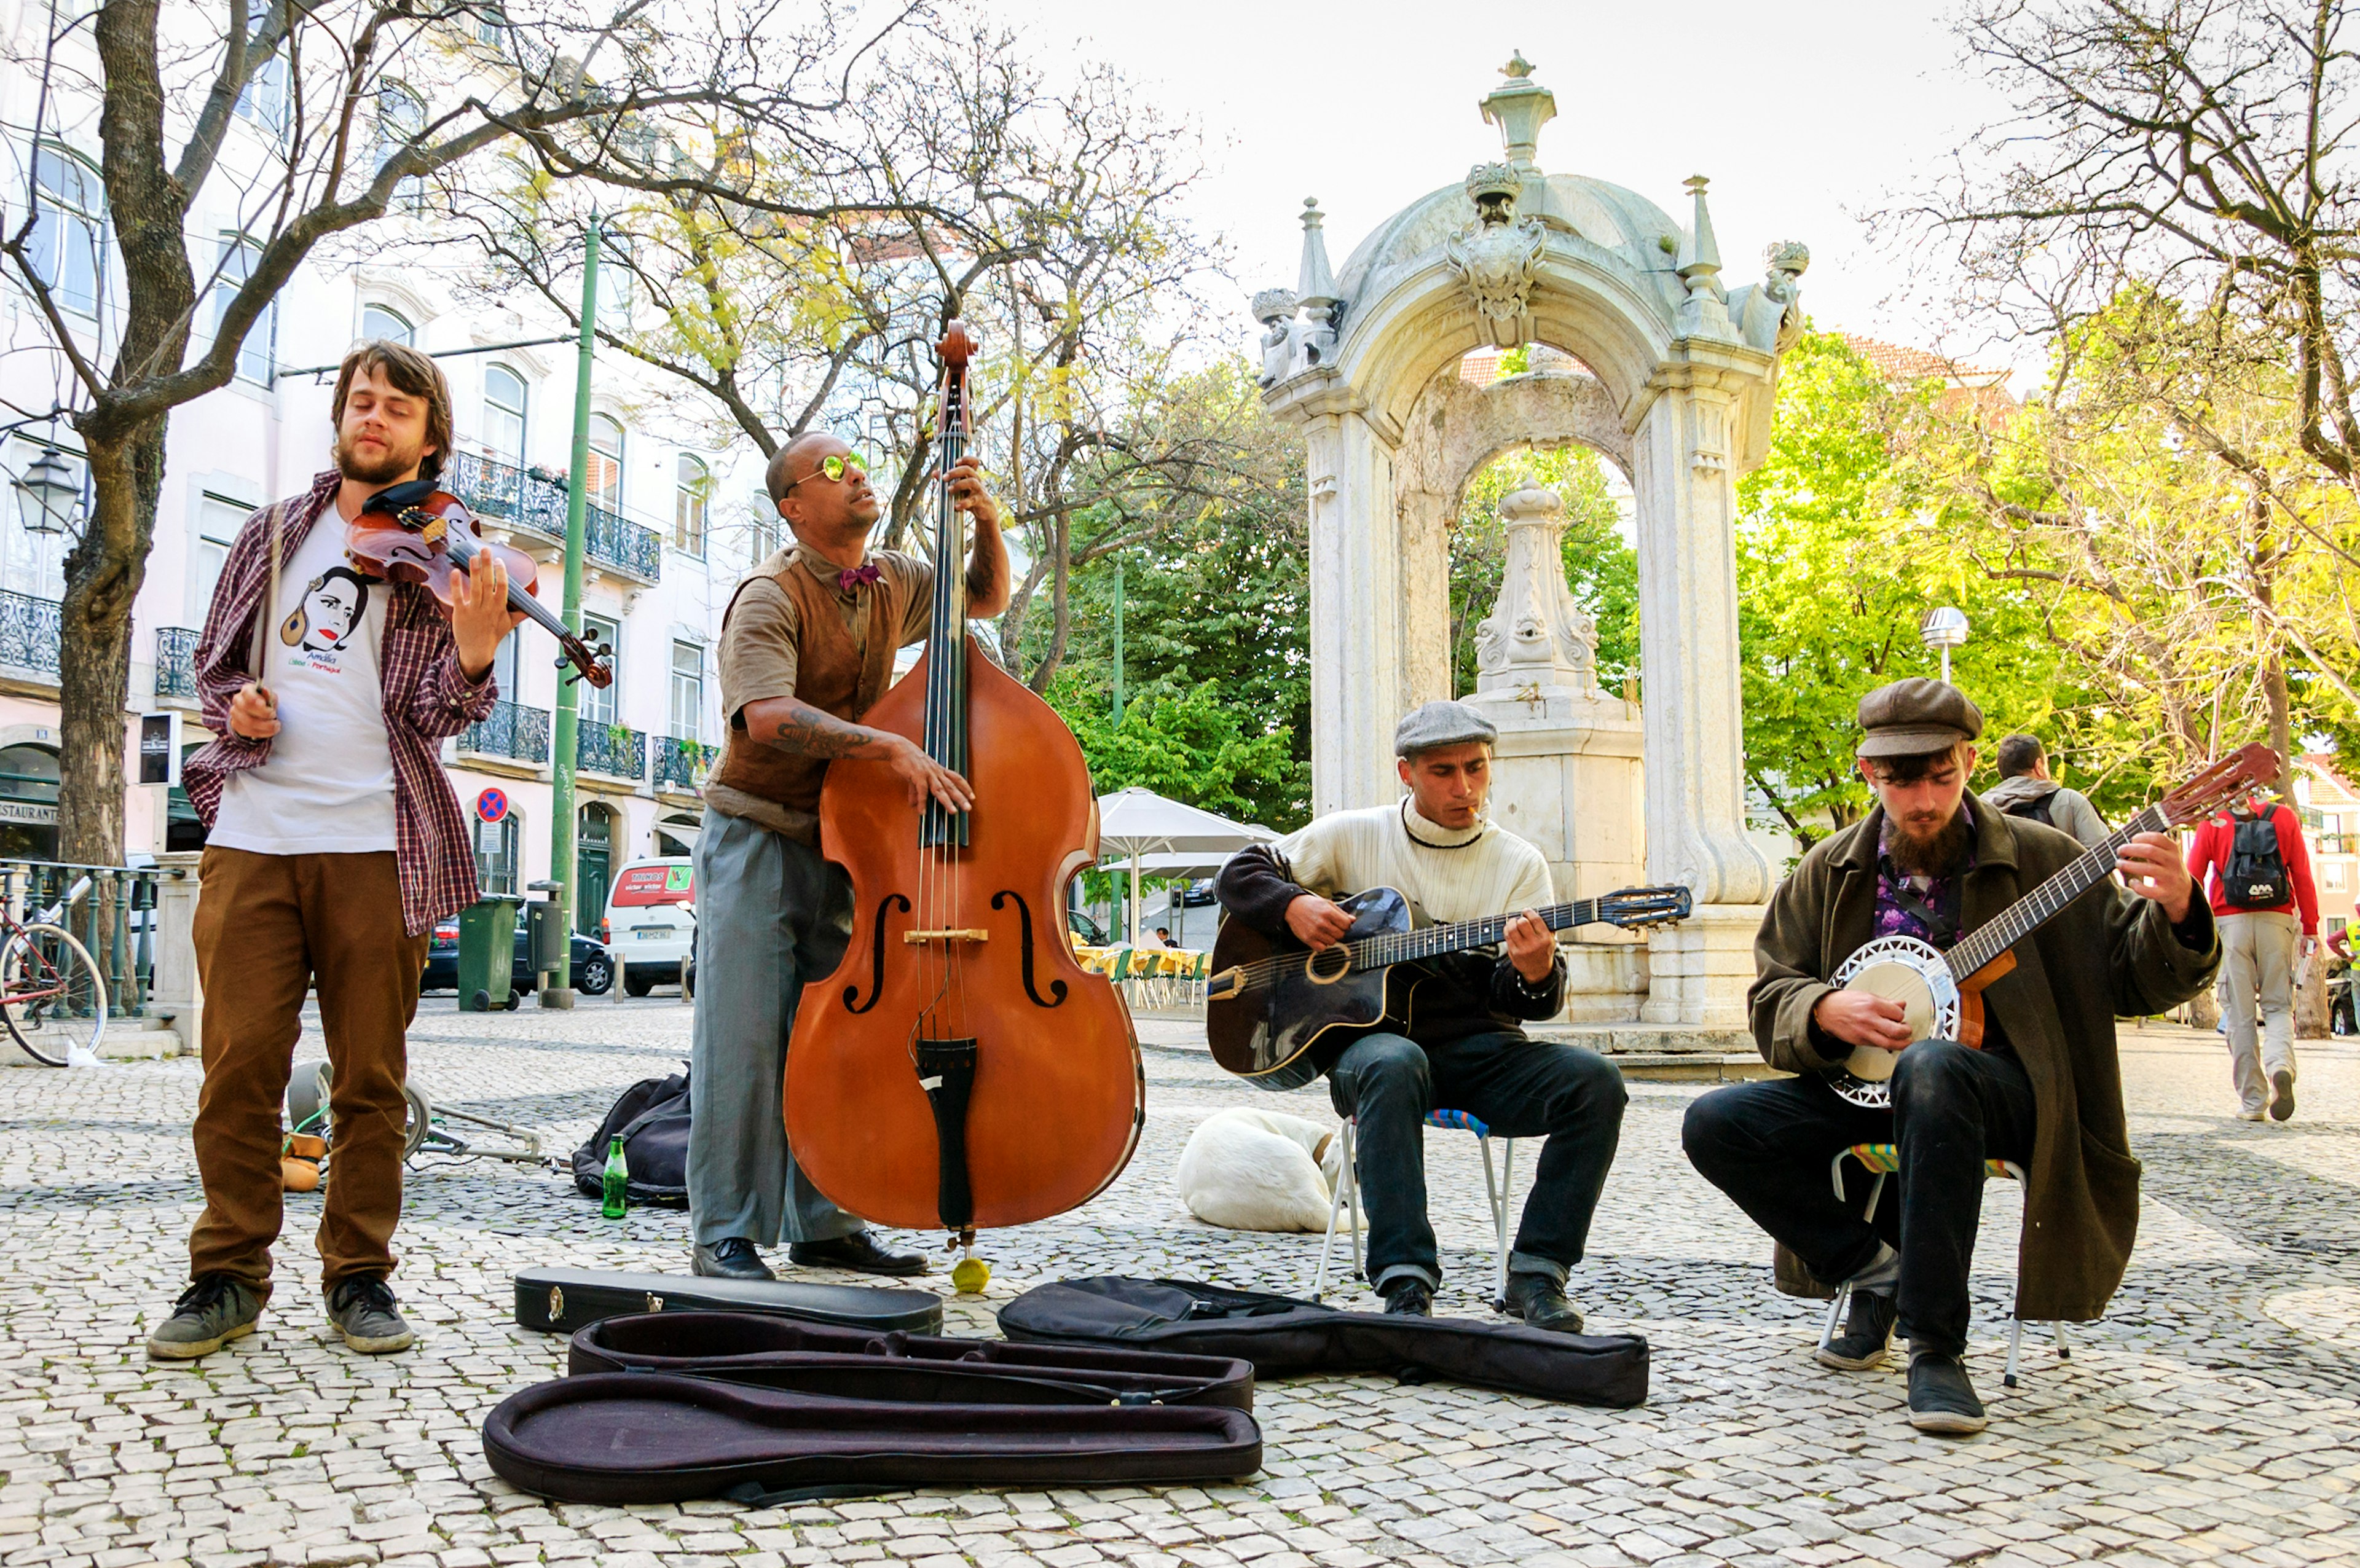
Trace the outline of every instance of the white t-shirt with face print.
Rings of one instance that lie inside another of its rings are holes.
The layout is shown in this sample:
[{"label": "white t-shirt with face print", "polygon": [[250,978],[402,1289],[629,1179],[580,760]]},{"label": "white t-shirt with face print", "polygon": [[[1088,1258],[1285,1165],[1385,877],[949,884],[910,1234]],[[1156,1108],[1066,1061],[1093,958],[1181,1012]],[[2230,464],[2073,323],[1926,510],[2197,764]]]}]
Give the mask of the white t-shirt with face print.
[{"label": "white t-shirt with face print", "polygon": [[267,641],[265,682],[276,697],[281,728],[264,764],[229,774],[209,843],[257,853],[282,855],[388,851],[396,847],[395,783],[383,710],[378,661],[390,585],[360,578],[344,559],[344,527],[331,507],[283,566],[275,619]]}]

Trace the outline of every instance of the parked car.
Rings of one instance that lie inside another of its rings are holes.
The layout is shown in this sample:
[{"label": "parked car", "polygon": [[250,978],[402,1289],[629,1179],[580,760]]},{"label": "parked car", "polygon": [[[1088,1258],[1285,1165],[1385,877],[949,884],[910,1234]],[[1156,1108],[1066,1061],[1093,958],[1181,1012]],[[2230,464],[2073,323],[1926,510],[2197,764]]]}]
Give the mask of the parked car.
[{"label": "parked car", "polygon": [[[571,936],[571,987],[593,997],[606,994],[613,985],[614,966],[605,948],[590,936],[576,931]],[[422,991],[457,990],[458,923],[455,918],[436,922],[421,983]],[[523,916],[519,909],[511,975],[511,999],[537,988],[538,975],[529,967],[528,937]]]},{"label": "parked car", "polygon": [[1079,909],[1068,908],[1066,920],[1073,941],[1082,945],[1098,947],[1106,946],[1109,940],[1108,934],[1090,915]]},{"label": "parked car", "polygon": [[683,979],[683,964],[691,961],[695,923],[693,861],[684,855],[638,860],[627,863],[614,877],[599,934],[620,968],[627,995],[644,997],[658,984],[678,984]]},{"label": "parked car", "polygon": [[1210,906],[1216,902],[1215,879],[1208,877],[1192,880],[1178,892],[1178,902],[1185,907],[1200,907]]}]

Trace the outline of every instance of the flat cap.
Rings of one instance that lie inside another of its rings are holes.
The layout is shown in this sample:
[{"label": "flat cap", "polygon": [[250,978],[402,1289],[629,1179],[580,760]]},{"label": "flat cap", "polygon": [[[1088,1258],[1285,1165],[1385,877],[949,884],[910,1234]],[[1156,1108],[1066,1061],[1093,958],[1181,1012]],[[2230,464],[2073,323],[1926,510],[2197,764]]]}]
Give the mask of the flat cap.
[{"label": "flat cap", "polygon": [[1497,729],[1470,704],[1457,701],[1437,701],[1424,704],[1405,715],[1396,726],[1395,744],[1397,757],[1406,758],[1432,749],[1471,743],[1496,744]]},{"label": "flat cap", "polygon": [[1861,699],[1857,715],[1865,733],[1855,753],[1864,758],[1922,755],[1979,738],[1985,722],[1978,707],[1952,684],[1931,679],[1909,678],[1878,688]]}]

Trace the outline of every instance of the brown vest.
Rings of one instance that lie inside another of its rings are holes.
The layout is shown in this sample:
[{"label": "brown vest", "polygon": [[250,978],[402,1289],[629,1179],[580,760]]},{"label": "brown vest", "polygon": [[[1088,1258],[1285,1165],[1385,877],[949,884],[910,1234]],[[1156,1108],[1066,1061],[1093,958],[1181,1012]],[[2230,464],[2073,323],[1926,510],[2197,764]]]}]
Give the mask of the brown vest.
[{"label": "brown vest", "polygon": [[[770,576],[796,605],[800,626],[795,698],[833,716],[856,723],[889,687],[904,609],[902,590],[890,575],[871,585],[868,599],[865,657],[847,631],[834,591],[792,555],[787,564]],[[733,726],[712,781],[808,814],[816,811],[827,765],[825,758],[795,755],[752,739]],[[727,637],[728,613],[725,613],[722,637]]]}]

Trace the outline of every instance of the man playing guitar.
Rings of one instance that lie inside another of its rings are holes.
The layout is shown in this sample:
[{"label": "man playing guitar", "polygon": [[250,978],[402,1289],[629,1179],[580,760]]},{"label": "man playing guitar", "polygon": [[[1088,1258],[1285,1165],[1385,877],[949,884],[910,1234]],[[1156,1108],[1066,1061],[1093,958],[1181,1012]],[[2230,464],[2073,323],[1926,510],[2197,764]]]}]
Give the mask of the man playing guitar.
[{"label": "man playing guitar", "polygon": [[1578,1333],[1582,1321],[1564,1294],[1617,1146],[1626,1096],[1618,1069],[1592,1051],[1526,1039],[1516,1021],[1552,1018],[1562,1005],[1565,975],[1550,930],[1533,910],[1551,901],[1550,875],[1538,849],[1483,819],[1495,729],[1470,705],[1440,701],[1411,712],[1395,732],[1399,775],[1410,796],[1397,804],[1328,814],[1273,847],[1253,846],[1230,859],[1216,886],[1228,914],[1271,935],[1285,930],[1316,951],[1336,944],[1352,925],[1332,898],[1383,886],[1403,893],[1420,925],[1524,911],[1506,926],[1502,953],[1462,953],[1432,960],[1433,974],[1403,992],[1387,1027],[1360,1034],[1327,1067],[1335,1110],[1357,1120],[1358,1181],[1370,1218],[1368,1271],[1389,1312],[1427,1316],[1440,1279],[1436,1238],[1426,1218],[1422,1124],[1437,1106],[1467,1111],[1505,1137],[1547,1136],[1511,1258],[1506,1309],[1535,1326]]},{"label": "man playing guitar", "polygon": [[[2114,1035],[2115,1016],[2154,1015],[2202,991],[2219,962],[2212,920],[2168,834],[2148,832],[2125,840],[2114,863],[2127,888],[2101,878],[2010,949],[2016,965],[1983,991],[1981,1050],[1941,1039],[1913,1040],[1901,1003],[1829,984],[1847,957],[1876,937],[1916,936],[1943,950],[2076,859],[2083,847],[2061,831],[2009,816],[1968,794],[1983,715],[1954,686],[1916,678],[1882,687],[1861,701],[1858,767],[1879,800],[1868,818],[1815,845],[1773,897],[1756,943],[1758,977],[1749,997],[1756,1044],[1770,1065],[1798,1076],[1719,1089],[1690,1105],[1682,1134],[1690,1161],[1778,1241],[1781,1289],[1849,1282],[1853,1293],[1846,1329],[1817,1354],[1824,1365],[1854,1371],[1881,1365],[1896,1324],[1909,1341],[1908,1410],[1913,1427],[1944,1434],[1981,1431],[1985,1417],[1961,1362],[1969,1323],[1969,1277],[1987,1158],[2012,1160],[2027,1172],[2017,1312],[2030,1321],[2096,1319],[2122,1279],[2136,1231],[2139,1164],[2129,1155]],[[1863,1143],[1897,1144],[1899,1200],[1864,1220],[1862,1192],[1839,1200],[1828,1172],[1840,1150]],[[1839,1095],[1826,1077],[1861,1046],[1896,1051],[1888,1109],[1870,1109]]]}]

